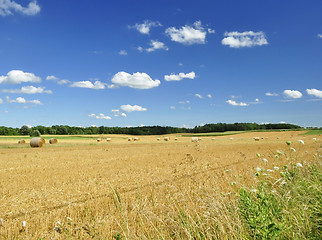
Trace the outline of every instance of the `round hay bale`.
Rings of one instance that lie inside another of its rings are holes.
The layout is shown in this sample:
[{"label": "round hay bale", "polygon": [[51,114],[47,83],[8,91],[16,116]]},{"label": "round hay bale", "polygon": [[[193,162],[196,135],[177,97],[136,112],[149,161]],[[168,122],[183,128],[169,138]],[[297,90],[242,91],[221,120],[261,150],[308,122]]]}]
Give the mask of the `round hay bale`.
[{"label": "round hay bale", "polygon": [[106,138],[106,141],[109,142],[111,141],[111,138]]},{"label": "round hay bale", "polygon": [[58,142],[59,141],[55,138],[51,138],[49,141],[50,144],[57,144]]},{"label": "round hay bale", "polygon": [[129,136],[128,141],[132,141],[132,138],[130,137]]},{"label": "round hay bale", "polygon": [[97,142],[101,142],[101,138],[97,138]]},{"label": "round hay bale", "polygon": [[136,137],[132,140],[137,141],[141,140],[137,137]]},{"label": "round hay bale", "polygon": [[162,138],[157,138],[157,141],[160,141],[161,139]]},{"label": "round hay bale", "polygon": [[30,141],[30,146],[33,148],[37,147],[41,147],[45,144],[45,140],[42,138],[36,137],[38,138],[32,138]]},{"label": "round hay bale", "polygon": [[23,139],[22,139],[18,141],[18,144],[25,144],[27,142]]},{"label": "round hay bale", "polygon": [[164,141],[169,141],[171,139],[168,137],[164,137]]}]

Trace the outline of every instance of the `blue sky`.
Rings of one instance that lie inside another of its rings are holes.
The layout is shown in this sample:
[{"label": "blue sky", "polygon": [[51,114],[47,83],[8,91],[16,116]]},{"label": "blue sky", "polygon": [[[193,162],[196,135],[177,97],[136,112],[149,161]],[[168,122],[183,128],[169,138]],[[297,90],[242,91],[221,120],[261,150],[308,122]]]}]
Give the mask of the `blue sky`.
[{"label": "blue sky", "polygon": [[239,0],[159,1],[53,0],[0,0],[0,125],[14,127],[43,125],[47,126],[64,124],[74,126],[125,126],[158,125],[194,127],[201,124],[223,122],[229,123],[240,122],[273,123],[284,122],[298,124],[302,126],[322,126],[322,4],[320,0],[303,1],[295,0],[277,1]]}]

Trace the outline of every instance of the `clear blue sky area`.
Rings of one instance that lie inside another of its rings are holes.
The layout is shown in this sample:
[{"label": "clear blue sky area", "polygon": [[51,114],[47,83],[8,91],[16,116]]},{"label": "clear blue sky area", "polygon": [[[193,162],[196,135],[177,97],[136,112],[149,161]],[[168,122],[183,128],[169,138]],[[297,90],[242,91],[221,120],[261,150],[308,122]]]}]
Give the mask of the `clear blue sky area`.
[{"label": "clear blue sky area", "polygon": [[122,126],[161,125],[186,127],[219,122],[233,123],[238,122],[274,123],[284,122],[307,126],[322,127],[322,1],[318,0],[273,0],[269,1],[245,0],[153,1],[107,0],[0,0],[0,125],[14,127],[43,125],[98,126]]}]

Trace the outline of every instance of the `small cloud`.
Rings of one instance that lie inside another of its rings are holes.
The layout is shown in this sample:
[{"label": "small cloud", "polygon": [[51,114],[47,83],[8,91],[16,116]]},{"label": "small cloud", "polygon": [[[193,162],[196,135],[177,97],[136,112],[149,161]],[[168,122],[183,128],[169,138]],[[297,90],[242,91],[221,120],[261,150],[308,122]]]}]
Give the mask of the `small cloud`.
[{"label": "small cloud", "polygon": [[12,70],[8,72],[6,76],[0,76],[0,85],[1,83],[8,84],[19,84],[27,82],[32,82],[37,83],[41,82],[41,78],[36,76],[32,73],[24,72],[20,70]]},{"label": "small cloud", "polygon": [[248,32],[227,32],[223,35],[226,36],[222,41],[222,45],[227,45],[232,48],[250,47],[266,45],[268,44],[267,40],[264,33],[260,31],[261,32],[246,31]]},{"label": "small cloud", "polygon": [[122,105],[120,106],[121,110],[125,111],[126,112],[136,112],[147,111],[147,108],[143,108],[143,107],[137,105],[133,105],[133,106],[129,104],[125,105]]},{"label": "small cloud", "polygon": [[43,87],[26,86],[25,86],[20,89],[6,89],[2,90],[2,92],[9,93],[27,94],[34,94],[43,93],[52,94],[52,91],[50,90],[45,90],[45,88]]},{"label": "small cloud", "polygon": [[213,95],[209,94],[206,96],[211,99],[213,97],[211,96]]},{"label": "small cloud", "polygon": [[249,104],[243,102],[239,102],[239,103],[233,100],[227,100],[226,103],[227,103],[234,106],[249,106]]},{"label": "small cloud", "polygon": [[17,1],[9,0],[1,0],[0,3],[0,15],[2,16],[6,16],[13,15],[13,12],[17,12],[25,15],[32,16],[37,15],[40,11],[41,10],[39,5],[38,5],[36,0],[30,1],[27,7],[24,7],[16,2]]},{"label": "small cloud", "polygon": [[276,93],[272,93],[268,92],[264,94],[267,96],[278,96],[278,94]]},{"label": "small cloud", "polygon": [[322,34],[318,34],[318,36],[317,34],[318,38],[322,38]]},{"label": "small cloud", "polygon": [[13,100],[11,99],[7,96],[6,99],[6,101],[10,103],[14,103],[25,104],[30,103],[38,105],[42,105],[42,103],[38,100],[26,100],[26,99],[21,97],[17,97],[17,98]]},{"label": "small cloud", "polygon": [[176,75],[176,74],[165,75],[164,78],[165,81],[180,81],[185,78],[192,79],[194,79],[196,76],[194,72],[191,72],[186,74],[184,73],[180,73]]},{"label": "small cloud", "polygon": [[283,93],[285,96],[285,97],[295,99],[303,98],[301,97],[303,96],[301,92],[296,90],[284,90]]},{"label": "small cloud", "polygon": [[171,111],[172,110],[175,110],[177,108],[174,106],[170,106]]},{"label": "small cloud", "polygon": [[137,46],[137,50],[141,52],[145,51],[144,50],[143,47],[139,46],[138,48]]},{"label": "small cloud", "polygon": [[203,96],[199,94],[195,94],[196,97],[202,99],[203,99]]},{"label": "small cloud", "polygon": [[208,33],[211,34],[215,34],[215,30],[213,29],[208,28]]},{"label": "small cloud", "polygon": [[119,110],[120,109],[115,109],[111,110],[113,113],[115,118],[116,117],[120,117],[119,116],[123,117],[127,117],[127,115]]},{"label": "small cloud", "polygon": [[124,72],[118,72],[118,73],[114,75],[111,81],[113,84],[108,87],[110,88],[123,87],[127,87],[139,89],[148,89],[152,88],[157,87],[162,83],[158,80],[152,80],[152,79],[148,74],[144,73],[139,73],[139,72],[131,74]]},{"label": "small cloud", "polygon": [[120,50],[119,53],[119,55],[123,55],[124,56],[128,55],[127,51],[125,50]]},{"label": "small cloud", "polygon": [[207,32],[202,25],[201,21],[196,21],[192,26],[186,25],[178,29],[174,27],[167,28],[165,32],[168,36],[169,35],[172,41],[180,43],[187,45],[198,44],[205,44],[206,42],[206,38]]},{"label": "small cloud", "polygon": [[183,66],[183,63],[179,62],[178,65],[179,66]]},{"label": "small cloud", "polygon": [[3,103],[3,99],[0,98],[0,104],[2,104]]},{"label": "small cloud", "polygon": [[70,81],[65,79],[61,79],[53,75],[49,75],[51,76],[47,76],[46,79],[47,80],[55,81],[56,82],[60,85],[68,84],[72,82]]},{"label": "small cloud", "polygon": [[147,52],[153,52],[153,51],[162,49],[168,51],[169,49],[164,43],[159,41],[152,40],[151,39],[150,44],[151,47],[146,49]]},{"label": "small cloud", "polygon": [[321,90],[313,89],[306,89],[307,94],[313,96],[320,98],[322,98],[322,91]]},{"label": "small cloud", "polygon": [[105,115],[101,113],[97,115],[93,113],[91,114],[88,115],[88,116],[93,118],[100,119],[110,120],[111,118],[112,117],[106,116]]},{"label": "small cloud", "polygon": [[177,103],[182,104],[189,104],[191,102],[188,100],[184,101],[180,101]]},{"label": "small cloud", "polygon": [[89,51],[90,54],[96,54],[94,55],[98,54],[102,54],[103,52],[104,51],[94,50],[93,51]]},{"label": "small cloud", "polygon": [[105,89],[106,85],[106,84],[99,81],[95,81],[93,84],[91,81],[77,81],[79,82],[75,82],[70,85],[70,87],[85,88],[94,89],[96,90],[101,89]]},{"label": "small cloud", "polygon": [[163,26],[159,23],[161,22],[155,21],[146,20],[142,23],[141,24],[137,23],[133,26],[128,26],[129,29],[136,29],[138,31],[142,34],[148,34],[150,33],[150,29],[153,27],[159,27]]}]

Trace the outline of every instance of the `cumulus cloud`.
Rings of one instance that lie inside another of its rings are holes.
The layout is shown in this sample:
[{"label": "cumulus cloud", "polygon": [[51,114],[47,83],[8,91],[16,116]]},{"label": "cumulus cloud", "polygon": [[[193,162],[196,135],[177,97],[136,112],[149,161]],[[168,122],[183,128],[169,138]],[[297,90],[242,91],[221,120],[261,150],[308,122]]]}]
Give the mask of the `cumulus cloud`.
[{"label": "cumulus cloud", "polygon": [[276,93],[272,93],[268,92],[264,94],[267,96],[278,96],[278,94]]},{"label": "cumulus cloud", "polygon": [[320,98],[322,98],[322,91],[321,90],[313,89],[306,89],[307,94],[313,96]]},{"label": "cumulus cloud", "polygon": [[41,78],[37,76],[36,76],[32,73],[24,72],[20,70],[12,70],[8,72],[6,76],[0,76],[0,85],[1,83],[8,84],[18,84],[26,82],[32,82],[37,83],[41,82]]},{"label": "cumulus cloud", "polygon": [[148,74],[144,73],[139,73],[139,72],[131,74],[124,72],[118,72],[118,73],[114,75],[111,81],[114,84],[109,86],[110,88],[121,87],[128,87],[138,89],[148,89],[152,88],[157,87],[162,83],[158,80],[152,80],[152,79]]},{"label": "cumulus cloud", "polygon": [[180,43],[187,45],[198,44],[205,44],[206,42],[206,38],[207,32],[202,25],[201,21],[196,21],[192,26],[186,25],[178,29],[174,27],[167,28],[165,32],[168,36],[169,35],[172,41]]},{"label": "cumulus cloud", "polygon": [[38,100],[25,100],[27,99],[20,97],[15,98],[17,99],[11,99],[7,96],[6,98],[7,102],[11,103],[15,103],[24,104],[30,103],[38,105],[42,105],[42,103]]},{"label": "cumulus cloud", "polygon": [[43,87],[26,86],[25,86],[20,89],[7,89],[1,90],[6,93],[11,93],[28,94],[34,94],[43,93],[52,94],[52,91],[50,90],[45,90],[45,88]]},{"label": "cumulus cloud", "polygon": [[120,50],[119,53],[119,55],[124,55],[122,56],[128,55],[127,51],[125,50]]},{"label": "cumulus cloud", "polygon": [[320,38],[322,38],[322,34],[320,34],[316,35]]},{"label": "cumulus cloud", "polygon": [[13,15],[13,12],[17,12],[26,15],[33,16],[39,13],[40,11],[40,6],[38,5],[36,0],[29,2],[29,3],[27,7],[23,7],[23,6],[19,4],[14,1],[10,0],[0,0],[0,15],[3,16]]},{"label": "cumulus cloud", "polygon": [[297,99],[302,97],[302,93],[300,91],[294,90],[284,90],[283,93],[285,96],[285,97],[290,98]]},{"label": "cumulus cloud", "polygon": [[123,117],[127,117],[127,115],[119,110],[120,109],[115,109],[111,110],[115,117],[119,117],[119,116]]},{"label": "cumulus cloud", "polygon": [[158,21],[154,21],[146,20],[141,24],[137,23],[133,26],[129,26],[130,29],[134,28],[135,29],[141,33],[144,34],[149,34],[151,28],[154,27],[160,27],[162,26]]},{"label": "cumulus cloud", "polygon": [[180,81],[185,78],[194,79],[196,75],[195,74],[194,72],[189,72],[191,73],[180,73],[176,75],[176,74],[165,75],[164,78],[167,81]]},{"label": "cumulus cloud", "polygon": [[106,116],[105,115],[101,113],[97,115],[93,113],[91,114],[90,114],[87,116],[98,119],[103,119],[110,120],[111,118],[112,117]]},{"label": "cumulus cloud", "polygon": [[99,81],[95,81],[93,84],[91,81],[77,81],[79,82],[75,82],[70,85],[70,87],[86,88],[98,90],[99,89],[105,89],[106,85],[106,84]]},{"label": "cumulus cloud", "polygon": [[210,94],[207,95],[208,98],[212,98],[212,95]]},{"label": "cumulus cloud", "polygon": [[153,51],[162,49],[168,51],[169,49],[164,43],[159,41],[151,40],[150,45],[151,47],[146,49],[147,52],[153,52]]},{"label": "cumulus cloud", "polygon": [[143,111],[147,111],[147,108],[143,108],[142,106],[134,105],[133,106],[129,104],[125,105],[122,105],[120,106],[121,110],[125,111],[126,112],[133,112],[140,111],[138,112]]},{"label": "cumulus cloud", "polygon": [[47,76],[46,79],[47,80],[55,81],[56,82],[60,85],[67,84],[71,83],[71,81],[65,79],[61,79],[53,75],[49,75],[51,76]]},{"label": "cumulus cloud", "polygon": [[195,94],[196,97],[202,99],[203,97],[203,96],[199,94]]},{"label": "cumulus cloud", "polygon": [[259,32],[247,31],[245,32],[227,32],[223,35],[226,36],[222,41],[222,45],[227,45],[232,48],[250,47],[266,45],[268,42],[266,38],[264,33],[261,31]]},{"label": "cumulus cloud", "polygon": [[227,100],[226,103],[227,103],[234,106],[248,106],[249,104],[243,102],[239,102],[239,103],[233,100]]}]

